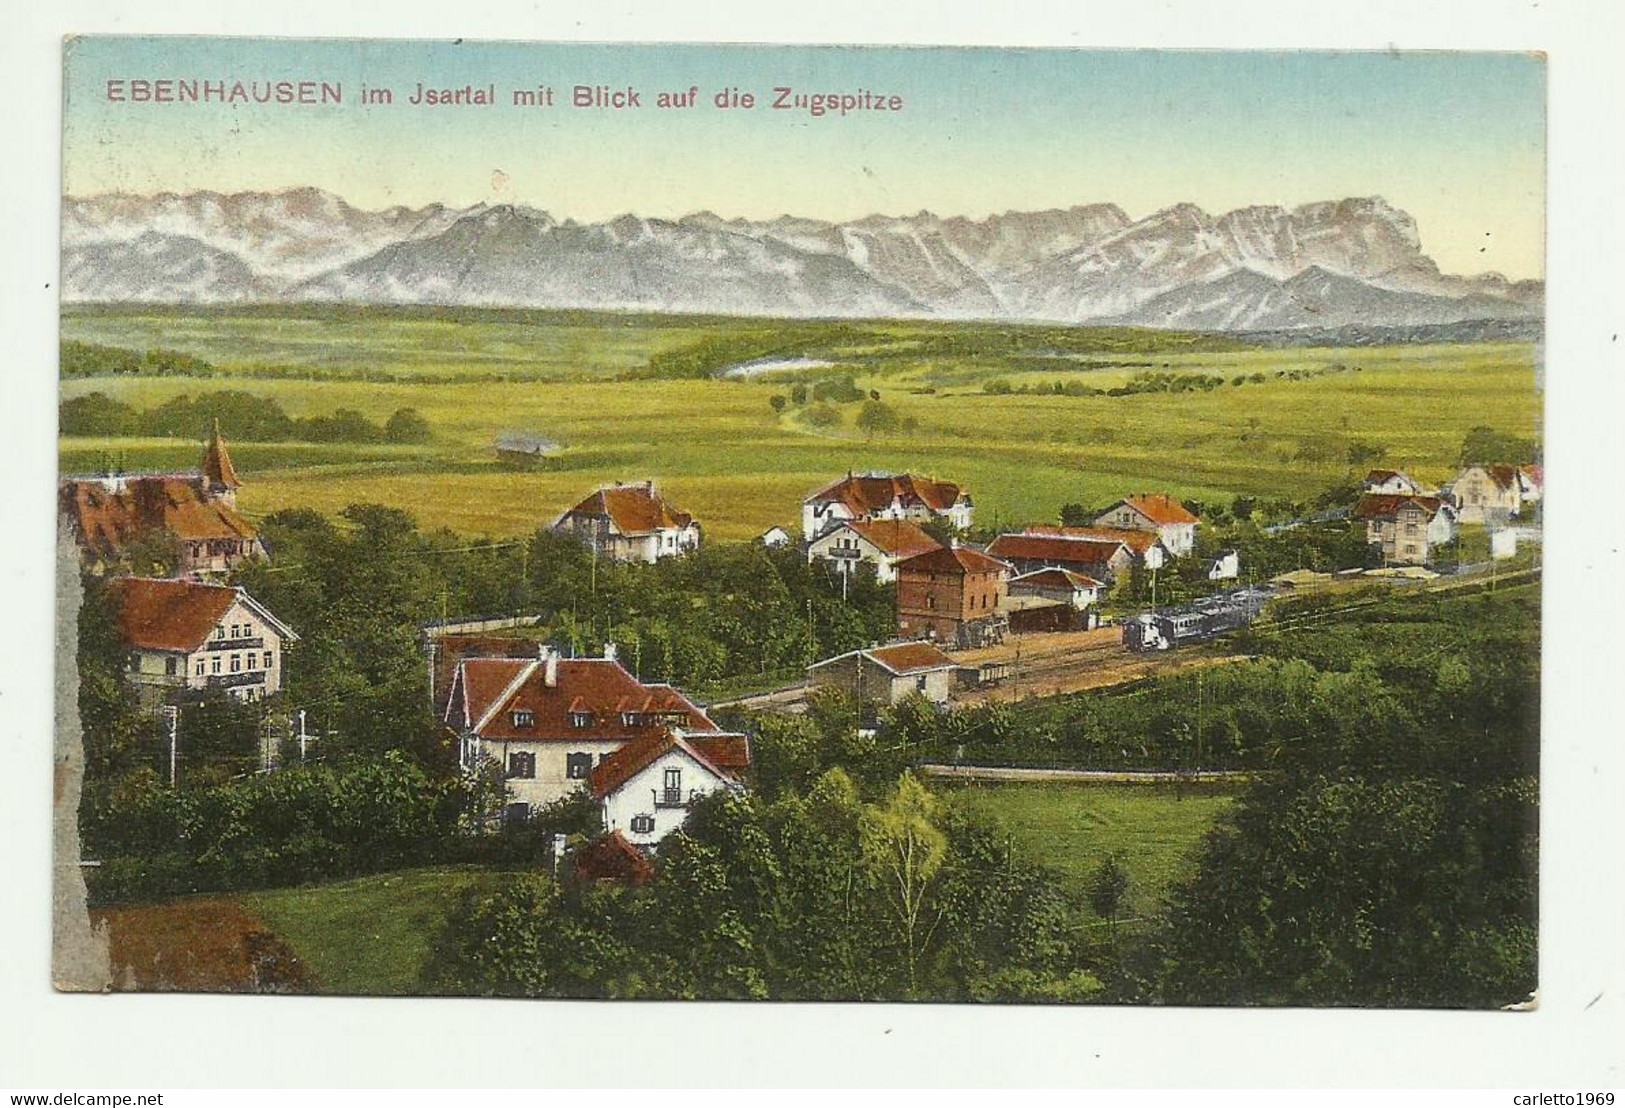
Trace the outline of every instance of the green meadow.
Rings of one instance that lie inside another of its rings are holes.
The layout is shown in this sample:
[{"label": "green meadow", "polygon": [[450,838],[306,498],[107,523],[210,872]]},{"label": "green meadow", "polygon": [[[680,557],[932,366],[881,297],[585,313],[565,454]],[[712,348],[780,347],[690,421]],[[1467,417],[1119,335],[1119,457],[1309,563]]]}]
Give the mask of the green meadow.
[{"label": "green meadow", "polygon": [[[115,375],[64,379],[63,398],[99,392],[144,410],[181,395],[232,388],[276,400],[293,416],[325,415],[346,407],[381,422],[400,407],[415,408],[431,422],[435,438],[425,445],[239,443],[232,450],[247,483],[239,500],[250,517],[296,505],[332,513],[353,502],[372,501],[409,508],[422,523],[474,535],[507,536],[531,532],[603,482],[653,478],[717,540],[739,540],[796,520],[805,494],[850,469],[909,469],[960,482],[971,491],[982,523],[1054,520],[1063,502],[1100,503],[1139,489],[1223,502],[1239,495],[1306,498],[1366,467],[1356,454],[1437,482],[1450,476],[1465,432],[1479,424],[1525,436],[1538,434],[1540,406],[1533,344],[1332,348],[1246,348],[1231,339],[1155,332],[938,323],[854,324],[570,313],[358,308],[182,310],[84,308],[64,313],[63,338],[136,350],[171,349],[202,358],[214,368],[191,376]],[[184,468],[195,464],[198,444],[165,439],[62,439],[63,470]],[[856,424],[860,403],[834,404],[822,423],[805,406],[771,401],[833,374],[851,375],[895,414],[894,429],[868,434]],[[536,470],[516,472],[497,463],[493,442],[508,431],[532,432],[564,444],[564,452]],[[1147,373],[1223,377],[1225,384],[1206,390],[1105,395]],[[799,357],[831,365],[723,379],[729,365]],[[1057,395],[1057,385],[1096,395]]]}]

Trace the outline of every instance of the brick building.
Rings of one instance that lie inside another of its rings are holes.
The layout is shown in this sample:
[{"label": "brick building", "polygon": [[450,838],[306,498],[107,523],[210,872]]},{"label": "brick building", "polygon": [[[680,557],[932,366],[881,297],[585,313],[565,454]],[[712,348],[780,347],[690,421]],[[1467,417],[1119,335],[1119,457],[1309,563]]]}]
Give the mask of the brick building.
[{"label": "brick building", "polygon": [[971,647],[1001,640],[1008,625],[1001,608],[1008,591],[1011,567],[998,559],[967,547],[952,545],[912,557],[896,564],[898,628],[903,637],[928,637],[946,646]]}]

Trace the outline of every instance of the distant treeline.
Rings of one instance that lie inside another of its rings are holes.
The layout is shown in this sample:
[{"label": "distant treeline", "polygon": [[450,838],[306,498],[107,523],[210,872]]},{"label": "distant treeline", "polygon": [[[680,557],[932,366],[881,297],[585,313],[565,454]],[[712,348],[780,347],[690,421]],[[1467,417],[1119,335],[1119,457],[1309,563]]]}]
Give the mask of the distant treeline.
[{"label": "distant treeline", "polygon": [[1023,385],[999,377],[985,382],[982,391],[991,395],[1125,396],[1146,393],[1176,393],[1213,390],[1228,384],[1233,387],[1264,383],[1270,380],[1301,381],[1331,374],[1349,372],[1351,368],[1341,363],[1316,368],[1304,367],[1235,375],[1229,378],[1211,374],[1156,372],[1137,373],[1125,384],[1105,389],[1092,386],[1080,381],[1057,381]]},{"label": "distant treeline", "polygon": [[226,390],[190,396],[179,396],[144,412],[98,391],[66,400],[59,405],[59,434],[66,436],[107,437],[147,436],[154,437],[199,438],[217,421],[227,438],[258,442],[377,443],[415,444],[430,441],[433,429],[415,409],[399,408],[381,427],[356,410],[341,408],[329,415],[291,417],[276,401],[244,392]]},{"label": "distant treeline", "polygon": [[86,377],[120,375],[169,376],[200,376],[215,372],[215,367],[201,359],[175,350],[153,349],[144,352],[64,339],[60,344],[60,372],[63,379]]}]

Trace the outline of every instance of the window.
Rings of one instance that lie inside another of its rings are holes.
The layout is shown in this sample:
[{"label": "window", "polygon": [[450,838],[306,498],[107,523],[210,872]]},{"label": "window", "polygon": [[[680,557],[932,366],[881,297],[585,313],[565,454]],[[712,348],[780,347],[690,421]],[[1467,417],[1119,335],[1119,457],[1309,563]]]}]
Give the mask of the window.
[{"label": "window", "polygon": [[246,668],[251,671],[258,669],[258,657],[254,652],[249,652],[246,656]]},{"label": "window", "polygon": [[222,666],[222,659],[218,656],[211,658],[211,673],[216,675],[220,674]]},{"label": "window", "polygon": [[592,713],[583,711],[573,711],[569,713],[570,725],[574,728],[585,728],[591,726],[593,718]]},{"label": "window", "polygon": [[263,653],[263,668],[270,669],[273,667],[273,654],[270,650]]},{"label": "window", "polygon": [[632,817],[630,821],[630,830],[636,834],[653,834],[655,823],[653,815],[641,814]]},{"label": "window", "polygon": [[170,656],[165,658],[165,673],[169,676],[173,676],[177,674],[180,660],[174,656]]},{"label": "window", "polygon": [[240,672],[242,667],[241,655],[234,653],[230,657],[230,672],[235,673]]},{"label": "window", "polygon": [[196,661],[195,668],[195,672],[196,676],[201,677],[205,676],[206,672],[204,660],[200,658]]},{"label": "window", "polygon": [[141,665],[141,659],[139,653],[130,653],[128,656],[128,667],[131,672],[139,672]]},{"label": "window", "polygon": [[916,690],[923,693],[927,690],[927,675],[921,675],[916,678]]},{"label": "window", "polygon": [[531,728],[534,723],[534,716],[532,711],[528,710],[516,710],[511,713],[512,725],[516,728]]},{"label": "window", "polygon": [[680,768],[667,768],[664,772],[664,787],[668,790],[680,790],[681,786],[681,772]]},{"label": "window", "polygon": [[678,805],[682,804],[681,770],[675,767],[664,769],[663,786],[660,797],[660,804],[669,805]]},{"label": "window", "polygon": [[588,753],[569,753],[566,760],[567,778],[574,780],[580,780],[588,777],[592,767],[592,755]]},{"label": "window", "polygon": [[536,754],[529,752],[515,752],[508,755],[507,778],[535,779],[535,768]]},{"label": "window", "polygon": [[623,726],[630,728],[644,726],[647,721],[646,717],[641,713],[633,712],[623,712],[621,717]]},{"label": "window", "polygon": [[216,625],[213,637],[217,640],[223,640],[226,636],[226,629],[224,625]]}]

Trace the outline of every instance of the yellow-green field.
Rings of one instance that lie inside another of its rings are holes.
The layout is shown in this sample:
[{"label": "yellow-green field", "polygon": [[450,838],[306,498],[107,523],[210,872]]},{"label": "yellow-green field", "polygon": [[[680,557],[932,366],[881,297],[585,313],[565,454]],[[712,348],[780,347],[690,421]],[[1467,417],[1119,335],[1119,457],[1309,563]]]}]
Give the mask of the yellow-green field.
[{"label": "yellow-green field", "polygon": [[[99,392],[144,409],[178,395],[231,388],[275,399],[294,417],[354,408],[379,422],[406,406],[430,419],[436,439],[426,446],[237,443],[232,450],[247,483],[239,500],[251,517],[296,504],[332,513],[352,502],[371,501],[409,508],[422,524],[493,536],[531,532],[603,482],[653,477],[718,540],[744,539],[797,518],[804,494],[850,469],[912,469],[966,485],[984,523],[1053,520],[1064,502],[1099,503],[1139,489],[1220,501],[1244,495],[1307,497],[1348,476],[1351,444],[1379,444],[1384,463],[1434,482],[1449,477],[1465,433],[1478,424],[1529,437],[1538,433],[1540,405],[1532,344],[1321,349],[1157,350],[1127,367],[1123,353],[1039,358],[1003,357],[983,332],[967,353],[910,356],[909,324],[887,325],[881,349],[794,350],[852,367],[861,388],[876,390],[911,429],[868,438],[853,425],[858,404],[840,405],[841,423],[814,429],[793,404],[777,414],[768,400],[789,392],[791,379],[629,379],[655,354],[728,333],[734,323],[646,317],[536,318],[485,312],[465,320],[384,312],[289,318],[262,313],[225,315],[96,311],[66,314],[63,337],[141,350],[158,346],[194,353],[219,367],[206,377],[92,377],[63,381],[64,398]],[[63,471],[82,473],[115,458],[127,470],[193,466],[199,447],[179,440],[62,439]],[[1145,369],[1224,376],[1227,384],[1212,391],[1086,396],[987,394],[984,383],[1080,382],[1104,391]],[[493,440],[504,431],[533,431],[567,446],[541,470],[516,473],[497,464]],[[1275,373],[1348,367],[1294,381]],[[1237,374],[1265,373],[1263,383],[1228,384]]]}]

